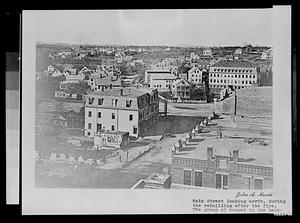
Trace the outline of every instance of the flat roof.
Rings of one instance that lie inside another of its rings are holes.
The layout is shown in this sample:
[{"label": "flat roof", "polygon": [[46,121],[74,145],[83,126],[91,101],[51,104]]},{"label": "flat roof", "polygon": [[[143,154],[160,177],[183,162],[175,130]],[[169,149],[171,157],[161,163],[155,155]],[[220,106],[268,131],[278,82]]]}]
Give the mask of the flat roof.
[{"label": "flat roof", "polygon": [[115,97],[131,97],[129,98],[138,97],[144,95],[151,92],[146,92],[145,90],[141,90],[136,88],[122,88],[123,90],[123,95],[121,96],[121,89],[119,88],[117,89],[109,89],[102,91],[91,92],[88,94],[93,95],[110,96]]},{"label": "flat roof", "polygon": [[195,142],[191,141],[185,146],[183,146],[182,150],[173,156],[176,157],[196,159],[207,160],[207,147],[213,147],[213,154],[223,156],[232,156],[233,150],[240,150],[238,155],[240,159],[238,163],[244,164],[255,165],[268,166],[272,166],[273,162],[272,159],[273,155],[272,146],[272,142],[268,140],[266,146],[260,145],[259,141],[250,143],[244,142],[244,138],[240,137],[232,138],[225,137],[221,138],[217,138],[216,136],[203,138],[205,137],[196,136],[196,139],[200,142]]}]

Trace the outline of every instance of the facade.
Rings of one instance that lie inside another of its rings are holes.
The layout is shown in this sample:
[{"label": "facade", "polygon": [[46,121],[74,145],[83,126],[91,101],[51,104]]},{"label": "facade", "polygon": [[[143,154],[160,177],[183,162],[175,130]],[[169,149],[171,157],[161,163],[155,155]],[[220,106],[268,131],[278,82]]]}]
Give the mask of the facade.
[{"label": "facade", "polygon": [[257,83],[257,70],[255,65],[248,61],[238,60],[221,60],[212,65],[209,69],[209,84],[210,88],[216,88],[220,89],[225,88],[228,86],[232,86],[234,90],[250,86]]},{"label": "facade", "polygon": [[[265,153],[268,154],[272,149],[259,144],[251,145],[241,139],[217,138],[206,138],[197,144],[193,150],[188,150],[184,147],[191,148],[187,145],[172,153],[172,183],[184,185],[189,185],[206,188],[225,189],[271,189],[273,186],[273,170],[271,158],[261,154]],[[193,145],[196,144],[192,140]]]},{"label": "facade", "polygon": [[149,88],[154,89],[158,89],[158,91],[170,91],[173,83],[177,78],[177,76],[170,71],[168,70],[146,70],[145,73],[145,81],[148,87]]},{"label": "facade", "polygon": [[188,99],[190,98],[191,86],[191,85],[187,80],[183,79],[177,79],[172,85],[171,91],[172,93],[173,99]]},{"label": "facade", "polygon": [[137,137],[143,134],[146,128],[154,125],[157,121],[159,110],[158,92],[155,90],[151,90],[132,88],[122,88],[118,89],[110,89],[103,91],[92,92],[88,94],[86,102],[84,106],[85,108],[85,135],[92,138],[98,132],[102,130],[108,130],[112,132],[128,132],[130,136]]},{"label": "facade", "polygon": [[188,80],[191,84],[195,84],[195,85],[203,83],[202,82],[202,68],[197,65],[195,65],[195,66],[191,68],[188,72]]}]

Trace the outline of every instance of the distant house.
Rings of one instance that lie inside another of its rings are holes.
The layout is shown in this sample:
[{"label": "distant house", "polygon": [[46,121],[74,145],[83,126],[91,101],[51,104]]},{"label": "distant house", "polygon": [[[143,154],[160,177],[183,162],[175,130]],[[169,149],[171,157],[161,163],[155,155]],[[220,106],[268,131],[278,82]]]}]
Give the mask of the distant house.
[{"label": "distant house", "polygon": [[81,68],[79,72],[82,73],[91,72],[91,69],[87,68],[89,67],[83,66],[85,67]]},{"label": "distant house", "polygon": [[193,84],[201,84],[202,82],[202,68],[197,65],[195,65],[195,66],[191,68],[188,72],[188,81]]},{"label": "distant house", "polygon": [[111,76],[104,76],[106,77],[99,78],[95,80],[95,81],[94,91],[96,91],[102,90],[103,91],[107,89],[118,88],[120,88],[122,85],[121,79],[119,77]]},{"label": "distant house", "polygon": [[75,81],[75,80],[79,81],[83,81],[85,79],[85,75],[81,73],[75,73],[75,74],[69,70],[65,71],[64,71],[63,75],[64,74],[66,78],[66,81]]},{"label": "distant house", "polygon": [[190,97],[191,85],[187,80],[180,78],[182,79],[177,79],[177,80],[173,82],[171,89],[172,95],[174,99],[179,99],[180,97],[181,101],[183,99],[189,99]]},{"label": "distant house", "polygon": [[47,71],[50,73],[54,72],[56,68],[51,64],[49,66],[48,64]]},{"label": "distant house", "polygon": [[52,71],[51,75],[50,73],[51,77],[59,77],[63,75],[63,74],[59,69],[55,69],[53,73]]},{"label": "distant house", "polygon": [[82,94],[76,93],[71,92],[67,90],[58,90],[56,91],[55,92],[55,98],[59,99],[76,100],[80,100],[80,101],[84,99],[84,96]]},{"label": "distant house", "polygon": [[242,48],[237,48],[234,53],[235,54],[239,55],[242,54]]}]

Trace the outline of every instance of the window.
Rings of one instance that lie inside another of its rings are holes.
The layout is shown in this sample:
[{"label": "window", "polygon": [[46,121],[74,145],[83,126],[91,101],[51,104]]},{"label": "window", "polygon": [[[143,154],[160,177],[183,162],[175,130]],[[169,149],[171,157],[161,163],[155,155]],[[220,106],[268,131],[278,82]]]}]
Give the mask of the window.
[{"label": "window", "polygon": [[246,78],[248,78],[248,75],[245,75]]},{"label": "window", "polygon": [[92,117],[92,112],[90,110],[88,113],[88,117]]},{"label": "window", "polygon": [[101,112],[98,112],[98,118],[101,118]]},{"label": "window", "polygon": [[92,105],[93,104],[94,98],[89,98],[88,102],[89,100],[89,105]]},{"label": "window", "polygon": [[129,116],[129,120],[132,121],[133,119],[133,115],[131,113]]},{"label": "window", "polygon": [[137,128],[135,127],[133,127],[133,134],[137,134]]},{"label": "window", "polygon": [[111,127],[112,132],[113,131],[115,131],[115,126],[113,124]]},{"label": "window", "polygon": [[202,172],[198,171],[195,171],[195,186],[199,186],[202,187]]},{"label": "window", "polygon": [[113,107],[117,107],[117,105],[118,99],[112,99],[112,105]]},{"label": "window", "polygon": [[90,136],[90,132],[87,132],[87,135]]},{"label": "window", "polygon": [[115,113],[112,113],[112,119],[115,119]]},{"label": "window", "polygon": [[186,185],[191,185],[191,170],[184,170],[184,177],[183,181],[185,182],[182,182]]},{"label": "window", "polygon": [[98,99],[98,105],[102,105],[103,103],[103,99],[101,98],[102,99]]},{"label": "window", "polygon": [[228,175],[220,174],[216,174],[216,189],[228,189]]},{"label": "window", "polygon": [[253,189],[261,189],[259,190],[263,189],[263,179],[257,179],[257,177],[254,181],[254,184],[255,188]]},{"label": "window", "polygon": [[90,123],[88,123],[88,129],[91,129],[92,128],[92,124]]},{"label": "window", "polygon": [[97,124],[97,132],[99,132],[102,128],[102,124]]}]

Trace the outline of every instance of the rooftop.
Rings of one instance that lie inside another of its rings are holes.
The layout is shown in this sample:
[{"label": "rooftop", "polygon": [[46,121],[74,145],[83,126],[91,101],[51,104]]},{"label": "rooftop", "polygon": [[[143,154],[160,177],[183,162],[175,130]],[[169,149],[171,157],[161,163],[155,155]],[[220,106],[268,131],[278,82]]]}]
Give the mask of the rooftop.
[{"label": "rooftop", "polygon": [[232,138],[225,138],[209,137],[200,139],[199,136],[197,140],[201,141],[197,143],[192,141],[182,148],[181,151],[174,155],[175,157],[188,158],[207,160],[207,147],[213,146],[213,155],[228,156],[232,156],[233,150],[239,150],[239,159],[238,163],[241,163],[251,165],[272,166],[272,142],[268,142],[266,146],[262,145],[258,142],[254,142],[250,143],[244,142],[244,139],[240,137]]},{"label": "rooftop", "polygon": [[159,173],[152,173],[146,180],[146,182],[155,183],[163,184],[170,176],[170,175],[163,174]]},{"label": "rooftop", "polygon": [[[103,91],[90,92],[89,94],[92,95],[110,96],[114,97],[125,97],[134,98],[139,97],[148,93],[149,93],[150,95],[151,91],[143,89],[139,89],[131,87],[130,88],[126,88],[110,89]],[[123,95],[121,96],[121,90],[123,90]]]},{"label": "rooftop", "polygon": [[109,86],[111,84],[114,86],[121,86],[121,80],[122,79],[111,76],[107,76],[100,78],[96,79],[96,83],[99,85],[104,85]]},{"label": "rooftop", "polygon": [[256,66],[252,63],[248,61],[238,60],[221,60],[212,65],[212,67],[254,67]]}]

